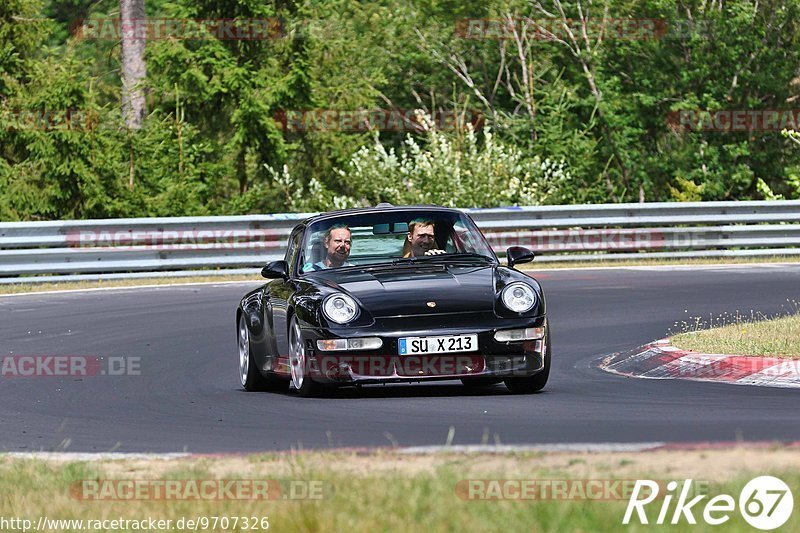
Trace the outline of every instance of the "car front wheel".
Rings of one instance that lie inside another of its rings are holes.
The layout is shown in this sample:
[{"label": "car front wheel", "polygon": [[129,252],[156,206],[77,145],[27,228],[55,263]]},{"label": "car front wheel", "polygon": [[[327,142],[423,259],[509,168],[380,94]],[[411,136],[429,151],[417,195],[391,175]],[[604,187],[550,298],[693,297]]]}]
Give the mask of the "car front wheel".
[{"label": "car front wheel", "polygon": [[543,369],[532,376],[520,377],[515,377],[504,380],[506,386],[512,393],[519,394],[528,394],[537,392],[543,389],[548,381],[551,361],[551,349],[549,329],[548,327],[546,342],[546,349],[544,359]]},{"label": "car front wheel", "polygon": [[295,316],[292,316],[289,331],[290,340],[289,344],[290,350],[290,362],[292,382],[300,397],[312,397],[320,395],[323,390],[323,386],[313,380],[309,374],[309,364],[304,346],[299,322]]},{"label": "car front wheel", "polygon": [[276,391],[285,390],[288,386],[288,381],[274,376],[266,377],[261,374],[257,367],[251,352],[250,339],[250,335],[244,315],[239,318],[238,337],[239,369],[240,384],[246,391]]}]

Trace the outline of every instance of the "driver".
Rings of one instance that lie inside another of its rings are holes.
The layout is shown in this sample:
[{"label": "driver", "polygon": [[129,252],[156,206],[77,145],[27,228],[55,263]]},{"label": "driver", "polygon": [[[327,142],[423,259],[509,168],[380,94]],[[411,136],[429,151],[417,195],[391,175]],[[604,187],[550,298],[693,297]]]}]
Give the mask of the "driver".
[{"label": "driver", "polygon": [[403,254],[403,258],[416,257],[427,255],[432,255],[445,254],[444,250],[439,249],[435,239],[435,223],[430,219],[417,218],[408,223],[409,230],[406,242],[404,243]]},{"label": "driver", "polygon": [[352,242],[350,229],[345,225],[339,224],[333,226],[326,231],[323,241],[323,244],[326,251],[326,257],[312,266],[316,269],[327,269],[353,265],[347,261],[349,256]]}]

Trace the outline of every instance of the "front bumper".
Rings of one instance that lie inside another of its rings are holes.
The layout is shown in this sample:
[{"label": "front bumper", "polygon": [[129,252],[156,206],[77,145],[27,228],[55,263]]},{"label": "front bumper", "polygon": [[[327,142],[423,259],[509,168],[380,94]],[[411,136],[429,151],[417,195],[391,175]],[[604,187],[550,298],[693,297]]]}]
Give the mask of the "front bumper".
[{"label": "front bumper", "polygon": [[[394,382],[406,382],[484,377],[502,378],[530,376],[542,370],[547,350],[546,342],[548,338],[546,330],[542,339],[510,342],[497,342],[493,337],[497,330],[537,327],[546,327],[546,320],[544,316],[527,319],[499,319],[487,326],[485,319],[480,325],[465,318],[463,325],[430,329],[398,329],[390,323],[381,324],[382,328],[371,327],[367,328],[330,331],[317,328],[302,329],[310,375],[316,381],[335,384],[360,384]],[[398,355],[398,340],[402,337],[415,337],[478,334],[478,351],[422,355]],[[336,338],[352,338],[356,337],[379,337],[383,344],[380,349],[372,351],[322,351],[317,348],[317,340]]]}]

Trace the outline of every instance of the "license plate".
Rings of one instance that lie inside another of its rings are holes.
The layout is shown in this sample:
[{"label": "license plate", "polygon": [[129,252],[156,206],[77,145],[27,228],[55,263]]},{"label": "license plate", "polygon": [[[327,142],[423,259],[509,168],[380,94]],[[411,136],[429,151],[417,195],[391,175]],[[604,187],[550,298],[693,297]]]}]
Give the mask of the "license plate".
[{"label": "license plate", "polygon": [[424,354],[431,354],[474,351],[478,350],[477,334],[470,335],[450,336],[422,337],[416,337],[400,338],[398,342],[399,355]]}]

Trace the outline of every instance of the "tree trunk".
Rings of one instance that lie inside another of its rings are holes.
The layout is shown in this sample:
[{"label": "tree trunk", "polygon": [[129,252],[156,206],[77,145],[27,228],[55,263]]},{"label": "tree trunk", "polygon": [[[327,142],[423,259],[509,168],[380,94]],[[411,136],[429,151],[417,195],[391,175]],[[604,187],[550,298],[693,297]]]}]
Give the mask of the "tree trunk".
[{"label": "tree trunk", "polygon": [[122,44],[121,64],[122,80],[122,92],[121,103],[123,116],[127,127],[131,129],[139,129],[146,114],[146,106],[143,86],[146,75],[146,69],[144,54],[146,41],[145,0],[120,0]]}]

